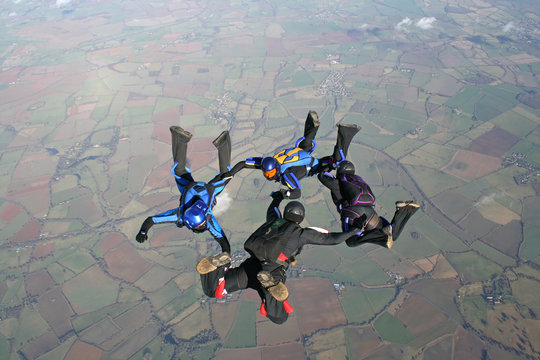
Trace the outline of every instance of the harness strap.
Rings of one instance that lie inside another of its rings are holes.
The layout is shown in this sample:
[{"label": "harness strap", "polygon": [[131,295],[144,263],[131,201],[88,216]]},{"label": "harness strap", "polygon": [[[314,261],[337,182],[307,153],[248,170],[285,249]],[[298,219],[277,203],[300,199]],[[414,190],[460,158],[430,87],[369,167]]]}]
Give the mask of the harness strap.
[{"label": "harness strap", "polygon": [[377,227],[378,223],[379,225],[380,218],[376,212],[373,212],[369,220],[367,220],[364,226],[365,226],[366,230],[371,230]]}]

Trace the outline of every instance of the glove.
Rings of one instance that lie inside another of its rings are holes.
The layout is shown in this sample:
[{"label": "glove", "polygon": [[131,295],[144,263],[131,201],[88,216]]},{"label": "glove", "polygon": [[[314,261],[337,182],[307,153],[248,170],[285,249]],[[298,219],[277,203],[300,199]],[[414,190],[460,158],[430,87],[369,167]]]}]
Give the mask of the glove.
[{"label": "glove", "polygon": [[142,232],[139,232],[136,236],[136,241],[140,243],[144,243],[148,238],[147,234]]},{"label": "glove", "polygon": [[284,197],[282,192],[280,191],[275,191],[277,192],[273,192],[269,195],[275,200],[283,200]]}]

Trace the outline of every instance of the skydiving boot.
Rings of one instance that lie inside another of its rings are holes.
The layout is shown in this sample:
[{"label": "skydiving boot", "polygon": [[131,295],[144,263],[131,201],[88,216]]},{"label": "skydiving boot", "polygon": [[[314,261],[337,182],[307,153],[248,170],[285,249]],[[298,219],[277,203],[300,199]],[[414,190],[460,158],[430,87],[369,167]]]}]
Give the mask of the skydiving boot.
[{"label": "skydiving boot", "polygon": [[257,274],[257,278],[263,287],[267,289],[270,294],[278,301],[284,302],[289,296],[287,288],[283,282],[276,280],[270,272],[266,271],[261,271]]},{"label": "skydiving boot", "polygon": [[396,207],[396,210],[398,210],[407,206],[411,206],[419,209],[420,205],[411,200],[407,200],[409,201],[398,201],[395,203]]},{"label": "skydiving boot", "polygon": [[209,256],[204,258],[199,261],[196,267],[197,272],[202,275],[207,274],[215,270],[219,267],[229,265],[231,262],[231,258],[228,252],[223,252],[213,256]]},{"label": "skydiving boot", "polygon": [[305,123],[304,130],[304,136],[303,140],[299,142],[298,147],[307,152],[313,151],[315,146],[314,141],[316,135],[319,127],[320,123],[318,115],[316,111],[310,110],[308,113]]},{"label": "skydiving boot", "polygon": [[213,144],[218,150],[219,170],[221,175],[226,172],[229,171],[230,164],[231,158],[231,143],[230,136],[228,131],[223,131],[217,138],[213,140]]},{"label": "skydiving boot", "polygon": [[172,139],[172,145],[173,161],[178,164],[175,169],[175,173],[177,176],[181,176],[186,173],[187,157],[187,143],[192,139],[192,134],[178,126],[171,126],[170,128]]},{"label": "skydiving boot", "polygon": [[338,132],[336,142],[336,144],[334,148],[333,159],[336,164],[339,164],[341,161],[345,160],[348,152],[348,149],[353,138],[361,129],[361,126],[354,124],[338,124]]}]

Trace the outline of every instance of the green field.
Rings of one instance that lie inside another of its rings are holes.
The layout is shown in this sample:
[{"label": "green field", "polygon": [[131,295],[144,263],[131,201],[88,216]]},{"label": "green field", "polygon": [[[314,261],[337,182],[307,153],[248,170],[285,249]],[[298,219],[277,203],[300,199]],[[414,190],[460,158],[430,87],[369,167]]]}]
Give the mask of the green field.
[{"label": "green field", "polygon": [[98,268],[94,266],[72,279],[67,281],[63,288],[64,293],[70,303],[76,310],[77,313],[82,314],[94,311],[106,306],[113,304],[116,300],[119,288],[118,282],[108,277]]},{"label": "green field", "polygon": [[387,312],[384,312],[376,319],[373,325],[378,334],[385,340],[393,343],[406,344],[410,342],[414,339],[414,335],[396,318]]},{"label": "green field", "polygon": [[425,194],[429,197],[431,197],[440,193],[445,190],[452,188],[457,188],[465,184],[465,182],[453,176],[444,173],[438,170],[420,165],[410,165],[404,164],[404,166],[408,172]]},{"label": "green field", "polygon": [[465,321],[475,328],[483,332],[487,331],[487,311],[488,309],[486,300],[482,296],[476,295],[478,296],[466,296],[461,299],[459,303],[461,312]]},{"label": "green field", "polygon": [[474,252],[471,251],[463,253],[448,253],[447,258],[448,260],[460,275],[464,277],[467,281],[474,282],[488,280],[502,271],[501,267],[495,263],[490,261]]},{"label": "green field", "polygon": [[468,248],[461,240],[444,229],[428,216],[422,216],[422,214],[415,214],[413,220],[411,220],[418,232],[427,238],[437,248],[443,251],[459,252],[466,251]]},{"label": "green field", "polygon": [[317,271],[332,273],[334,272],[336,268],[341,262],[339,254],[331,248],[325,247],[316,247],[310,246],[303,250],[300,257],[305,266],[310,269]]},{"label": "green field", "polygon": [[367,289],[359,287],[347,286],[343,292],[343,297],[341,301],[344,310],[349,323],[364,323],[369,321],[392,301],[396,292],[396,288]]},{"label": "green field", "polygon": [[256,313],[259,309],[259,304],[255,303],[256,302],[241,301],[239,305],[243,310],[238,312],[238,316],[223,345],[224,347],[231,348],[253,347],[257,345],[256,339],[255,318]]},{"label": "green field", "polygon": [[[348,260],[344,260],[338,267],[333,275],[336,281],[357,284],[365,284],[370,286],[385,285],[390,279],[380,266],[367,257],[360,257],[360,253],[358,258],[352,261]],[[354,251],[359,248],[354,248],[349,251]]]},{"label": "green field", "polygon": [[492,247],[480,241],[476,241],[470,246],[475,250],[486,257],[492,260],[501,266],[505,267],[515,265],[516,261],[510,257],[498,251]]}]

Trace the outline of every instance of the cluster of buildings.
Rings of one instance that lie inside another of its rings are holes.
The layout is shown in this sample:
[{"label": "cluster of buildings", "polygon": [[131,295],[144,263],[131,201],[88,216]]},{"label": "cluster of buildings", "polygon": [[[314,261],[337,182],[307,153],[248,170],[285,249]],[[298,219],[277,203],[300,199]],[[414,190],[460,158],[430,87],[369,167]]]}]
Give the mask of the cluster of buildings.
[{"label": "cluster of buildings", "polygon": [[348,96],[350,95],[349,91],[345,88],[344,83],[344,77],[345,73],[343,72],[332,71],[326,79],[319,84],[318,91],[319,94],[322,95],[328,94],[336,96]]},{"label": "cluster of buildings", "polygon": [[528,171],[524,174],[514,175],[514,181],[518,184],[525,184],[540,183],[540,166],[535,165],[526,161],[525,162],[526,155],[519,152],[515,152],[510,156],[503,158],[502,165],[504,167],[515,165]]}]

